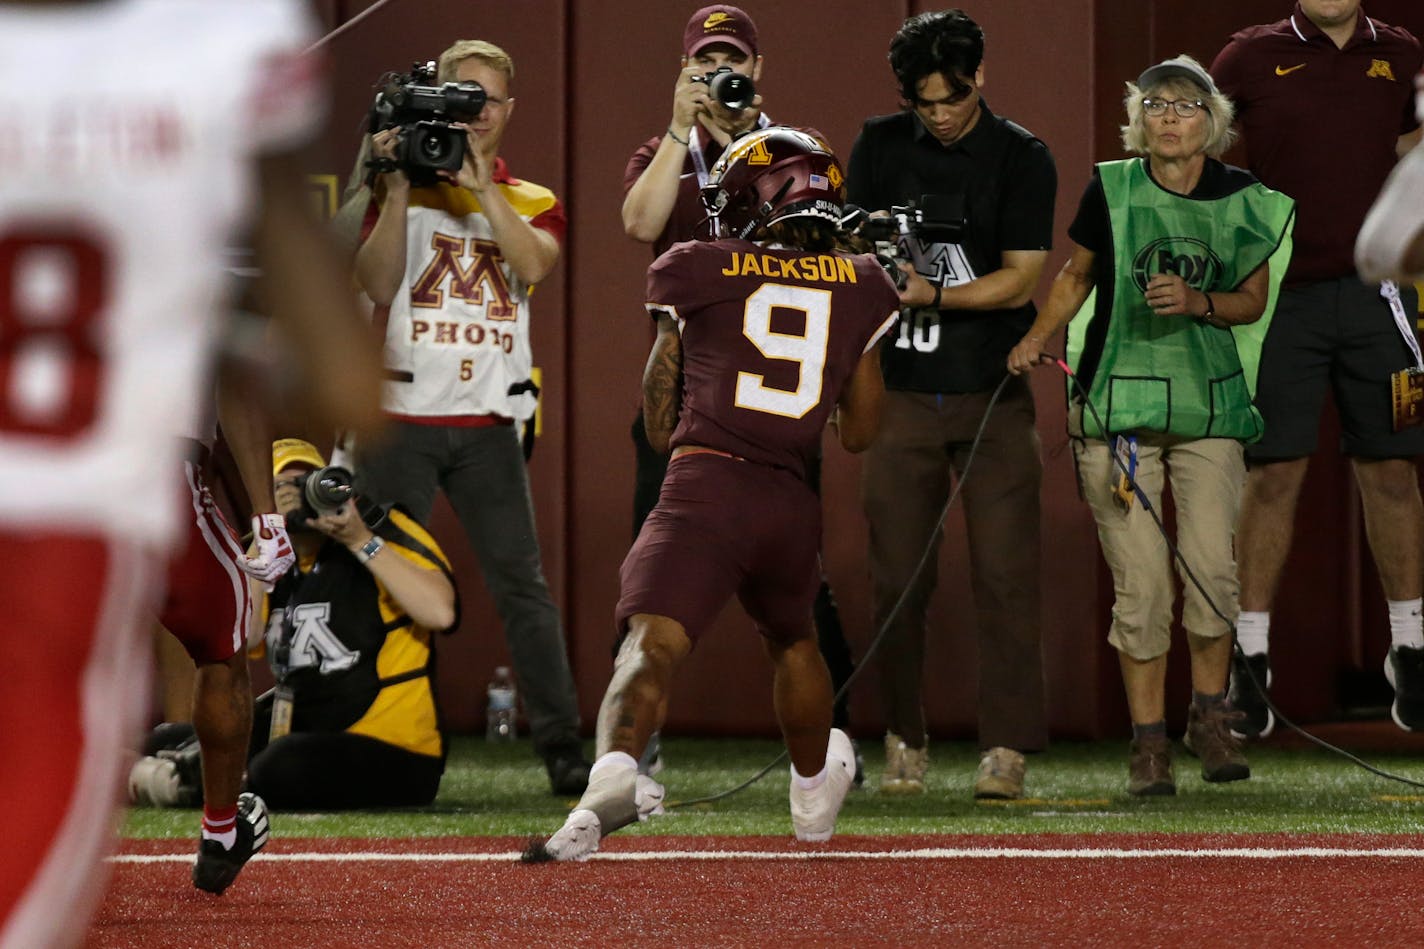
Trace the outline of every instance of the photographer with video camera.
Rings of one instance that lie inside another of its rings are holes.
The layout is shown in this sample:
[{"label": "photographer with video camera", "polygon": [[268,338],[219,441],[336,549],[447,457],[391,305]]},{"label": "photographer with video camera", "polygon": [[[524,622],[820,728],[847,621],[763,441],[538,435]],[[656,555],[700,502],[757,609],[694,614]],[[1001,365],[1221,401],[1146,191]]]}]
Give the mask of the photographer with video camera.
[{"label": "photographer with video camera", "polygon": [[[937,579],[934,559],[918,577],[915,572],[926,546],[941,542],[935,531],[953,479],[962,478],[976,434],[1004,372],[1004,359],[1035,318],[1032,301],[1051,242],[1057,171],[1047,147],[1023,128],[994,114],[982,98],[984,37],[980,26],[958,9],[909,18],[891,41],[889,58],[905,104],[901,112],[867,120],[853,148],[846,177],[849,202],[876,213],[898,207],[905,223],[897,242],[905,277],[899,326],[881,346],[887,400],[880,436],[866,454],[861,485],[869,528],[874,621],[878,630],[909,588],[883,644],[881,691],[889,730],[881,789],[889,793],[923,793],[928,744],[921,699],[927,609]],[[1032,393],[1024,379],[1013,379],[991,411],[963,494],[978,629],[980,762],[973,789],[977,798],[1018,798],[1023,794],[1024,751],[1042,750],[1047,742],[1040,635],[1039,526],[1041,468]]]},{"label": "photographer with video camera", "polygon": [[512,111],[513,62],[502,49],[484,41],[466,40],[454,44],[438,59],[437,88],[425,85],[421,74],[383,84],[373,112],[372,146],[380,205],[376,222],[356,254],[357,283],[378,307],[387,307],[385,410],[391,422],[388,441],[359,450],[363,491],[403,506],[424,524],[430,514],[437,486],[444,490],[481,563],[483,575],[504,626],[537,753],[544,760],[554,794],[578,794],[586,784],[588,765],[579,743],[579,714],[560,617],[544,578],[521,440],[515,424],[531,419],[537,405],[529,333],[531,288],[555,268],[566,229],[564,210],[551,190],[512,177],[497,151]]},{"label": "photographer with video camera", "polygon": [[[266,624],[262,647],[277,678],[277,687],[257,701],[248,760],[247,790],[259,795],[273,811],[424,805],[434,800],[444,768],[446,746],[438,715],[434,686],[435,633],[452,631],[458,620],[458,600],[447,560],[434,539],[402,511],[378,505],[352,492],[350,472],[327,464],[312,444],[288,437],[271,446],[276,508],[286,520],[298,561],[255,606],[254,633]],[[147,781],[130,788],[136,803],[183,806],[200,802],[203,788],[196,741],[166,725],[155,731]]]},{"label": "photographer with video camera", "polygon": [[[763,65],[755,22],[743,9],[727,4],[714,4],[695,11],[684,26],[681,68],[674,90],[672,117],[665,132],[641,145],[626,164],[622,213],[626,234],[652,246],[654,259],[679,242],[710,238],[709,218],[699,196],[710,172],[734,138],[753,130],[780,125],[761,111],[762,98],[756,91]],[[641,404],[631,430],[636,452],[633,529],[635,539],[658,500],[668,465],[668,454],[654,450],[647,436]],[[830,586],[823,578],[814,608],[819,644],[838,692],[856,669]],[[835,703],[835,726],[850,731],[847,697]],[[818,457],[808,478],[819,492],[820,474]],[[825,139],[816,129],[799,128],[818,139]],[[857,751],[857,784],[861,773]]]}]

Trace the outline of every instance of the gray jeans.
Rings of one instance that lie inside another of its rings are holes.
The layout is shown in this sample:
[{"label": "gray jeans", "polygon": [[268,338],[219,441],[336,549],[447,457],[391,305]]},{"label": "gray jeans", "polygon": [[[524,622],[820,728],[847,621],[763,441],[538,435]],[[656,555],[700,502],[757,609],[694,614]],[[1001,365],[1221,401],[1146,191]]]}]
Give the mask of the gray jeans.
[{"label": "gray jeans", "polygon": [[558,609],[551,597],[543,572],[524,460],[516,428],[508,425],[475,428],[432,426],[393,422],[381,450],[361,456],[361,490],[378,501],[401,503],[422,525],[428,521],[437,486],[444,490],[480,562],[482,575],[501,618],[538,755],[578,742],[579,717],[577,700]]}]

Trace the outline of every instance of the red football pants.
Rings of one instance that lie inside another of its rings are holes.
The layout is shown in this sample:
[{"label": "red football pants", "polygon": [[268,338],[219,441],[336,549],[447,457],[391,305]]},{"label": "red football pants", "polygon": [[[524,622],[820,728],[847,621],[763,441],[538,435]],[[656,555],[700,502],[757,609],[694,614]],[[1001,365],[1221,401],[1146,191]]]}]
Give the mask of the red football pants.
[{"label": "red football pants", "polygon": [[158,559],[136,546],[93,535],[0,531],[0,639],[7,662],[6,681],[0,692],[0,813],[5,819],[4,842],[0,849],[0,947],[68,945],[81,939],[108,876],[102,859],[112,846],[121,774],[147,698],[149,671],[148,639],[135,634],[151,613]]}]

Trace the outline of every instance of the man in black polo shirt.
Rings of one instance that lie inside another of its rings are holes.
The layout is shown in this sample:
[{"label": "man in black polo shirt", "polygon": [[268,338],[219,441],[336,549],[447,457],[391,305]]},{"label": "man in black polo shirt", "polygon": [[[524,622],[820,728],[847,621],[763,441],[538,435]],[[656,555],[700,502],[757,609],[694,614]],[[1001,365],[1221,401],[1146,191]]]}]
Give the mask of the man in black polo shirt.
[{"label": "man in black polo shirt", "polygon": [[1359,486],[1369,542],[1388,602],[1392,643],[1385,670],[1396,690],[1393,717],[1403,729],[1424,729],[1424,628],[1421,624],[1421,597],[1424,593],[1424,516],[1413,457],[1424,451],[1424,428],[1393,431],[1390,376],[1421,361],[1412,321],[1418,307],[1412,288],[1359,280],[1353,260],[1354,242],[1372,202],[1401,154],[1419,139],[1411,83],[1421,64],[1420,43],[1405,30],[1368,18],[1357,0],[1301,0],[1287,19],[1238,31],[1216,58],[1211,71],[1222,91],[1235,100],[1251,171],[1267,186],[1297,199],[1294,252],[1261,358],[1256,403],[1265,421],[1265,437],[1247,449],[1250,466],[1237,538],[1241,591],[1238,639],[1244,653],[1233,662],[1231,701],[1248,717],[1241,727],[1245,736],[1268,735],[1275,721],[1254,683],[1269,685],[1267,651],[1271,603],[1292,542],[1294,512],[1310,456],[1315,451],[1320,410],[1327,387],[1333,390],[1343,429],[1342,451],[1350,457]]},{"label": "man in black polo shirt", "polygon": [[[1057,173],[1047,147],[1026,130],[994,114],[980,96],[984,42],[981,28],[960,10],[948,10],[909,18],[891,42],[890,60],[906,106],[901,112],[867,120],[852,150],[848,171],[848,199],[866,210],[881,211],[933,194],[963,208],[964,228],[956,243],[910,238],[900,248],[909,261],[899,326],[887,336],[881,354],[887,392],[880,436],[865,456],[862,497],[870,526],[870,563],[877,628],[913,579],[913,587],[884,641],[881,685],[889,730],[882,790],[892,793],[923,792],[928,750],[920,692],[928,605],[936,580],[933,560],[917,579],[914,571],[939,519],[953,478],[960,476],[1009,352],[1035,318],[1031,301],[1050,247]],[[1021,797],[1025,753],[1046,747],[1039,603],[1039,451],[1032,394],[1025,380],[1015,378],[992,411],[964,495],[979,632],[979,741],[983,753],[975,783],[975,797]]]}]

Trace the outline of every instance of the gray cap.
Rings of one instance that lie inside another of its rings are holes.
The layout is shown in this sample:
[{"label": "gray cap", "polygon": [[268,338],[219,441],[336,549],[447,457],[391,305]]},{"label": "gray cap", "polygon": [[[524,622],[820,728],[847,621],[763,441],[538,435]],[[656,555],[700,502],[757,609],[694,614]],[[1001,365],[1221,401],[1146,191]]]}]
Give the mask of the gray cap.
[{"label": "gray cap", "polygon": [[1180,77],[1191,81],[1203,88],[1208,95],[1216,95],[1217,89],[1210,75],[1196,62],[1184,56],[1180,56],[1164,61],[1145,70],[1138,78],[1137,85],[1139,89],[1145,90],[1168,79]]}]

